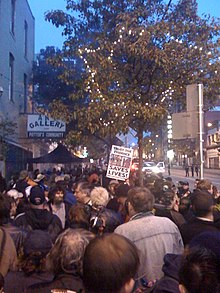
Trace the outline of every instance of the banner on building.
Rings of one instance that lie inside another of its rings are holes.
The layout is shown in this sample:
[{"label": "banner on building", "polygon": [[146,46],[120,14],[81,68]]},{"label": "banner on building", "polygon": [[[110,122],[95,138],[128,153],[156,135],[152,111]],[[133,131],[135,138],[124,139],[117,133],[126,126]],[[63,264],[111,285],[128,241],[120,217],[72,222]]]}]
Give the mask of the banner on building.
[{"label": "banner on building", "polygon": [[107,172],[106,176],[109,178],[116,179],[124,181],[129,178],[130,168],[132,163],[133,149],[112,145],[111,153],[110,154]]},{"label": "banner on building", "polygon": [[38,114],[29,114],[28,116],[27,125],[27,129],[28,137],[31,138],[63,138],[65,134],[66,130],[66,123],[60,120],[55,120],[44,115]]}]

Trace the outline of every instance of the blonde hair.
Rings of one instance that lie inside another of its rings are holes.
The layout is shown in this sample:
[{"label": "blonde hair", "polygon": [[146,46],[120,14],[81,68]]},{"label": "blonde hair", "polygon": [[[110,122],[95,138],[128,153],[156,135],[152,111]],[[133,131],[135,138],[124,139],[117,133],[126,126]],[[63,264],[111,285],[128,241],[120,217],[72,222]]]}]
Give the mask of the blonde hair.
[{"label": "blonde hair", "polygon": [[90,196],[92,204],[92,205],[96,207],[103,206],[105,207],[107,204],[109,200],[109,196],[108,192],[105,188],[101,187],[95,187],[91,192]]}]

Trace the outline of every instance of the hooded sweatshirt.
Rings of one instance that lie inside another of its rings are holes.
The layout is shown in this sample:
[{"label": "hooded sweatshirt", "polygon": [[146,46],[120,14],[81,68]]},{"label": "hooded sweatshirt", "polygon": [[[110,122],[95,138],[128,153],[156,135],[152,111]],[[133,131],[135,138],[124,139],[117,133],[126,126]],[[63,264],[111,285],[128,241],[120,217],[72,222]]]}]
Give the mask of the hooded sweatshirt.
[{"label": "hooded sweatshirt", "polygon": [[178,273],[182,258],[182,255],[170,254],[166,254],[164,257],[164,264],[162,268],[164,275],[158,282],[154,288],[153,293],[179,293],[179,280]]},{"label": "hooded sweatshirt", "polygon": [[40,230],[47,231],[50,235],[53,241],[55,240],[58,235],[62,230],[62,224],[59,218],[55,215],[54,215],[47,210],[43,209],[37,209],[31,208],[31,209],[24,213],[17,216],[14,222],[16,226],[21,227],[28,231],[33,230]]}]

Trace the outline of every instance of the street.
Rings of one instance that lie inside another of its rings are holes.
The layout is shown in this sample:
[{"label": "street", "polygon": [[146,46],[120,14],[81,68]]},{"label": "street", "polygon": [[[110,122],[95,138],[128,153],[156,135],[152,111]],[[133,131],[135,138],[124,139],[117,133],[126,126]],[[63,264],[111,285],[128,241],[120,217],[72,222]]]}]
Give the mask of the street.
[{"label": "street", "polygon": [[[175,184],[178,182],[176,181],[188,181],[190,186],[191,191],[194,187],[194,183],[196,178],[197,178],[194,173],[194,177],[191,176],[191,172],[189,173],[190,175],[189,177],[185,177],[185,170],[179,167],[180,168],[171,168],[171,174],[170,176]],[[220,188],[220,170],[206,169],[204,169],[204,179],[207,179],[211,181],[213,185],[215,185],[219,190]],[[164,173],[164,177],[168,176],[168,172],[166,168],[166,172]]]}]

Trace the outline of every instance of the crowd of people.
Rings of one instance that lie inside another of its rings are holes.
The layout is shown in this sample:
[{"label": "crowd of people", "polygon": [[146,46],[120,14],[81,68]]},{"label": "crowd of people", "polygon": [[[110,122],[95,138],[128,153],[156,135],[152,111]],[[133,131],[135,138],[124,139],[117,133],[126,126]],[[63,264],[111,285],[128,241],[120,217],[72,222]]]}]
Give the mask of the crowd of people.
[{"label": "crowd of people", "polygon": [[106,178],[98,168],[77,171],[53,170],[49,172],[36,170],[32,174],[23,169],[19,175],[8,182],[0,175],[0,292],[11,293],[48,293],[53,292],[118,293],[142,292],[165,293],[220,293],[220,195],[216,187],[208,180],[195,179],[195,188],[190,190],[188,181],[180,181],[175,185],[171,177],[155,176],[146,176],[143,187],[138,186],[135,173],[129,180],[122,181]]}]

